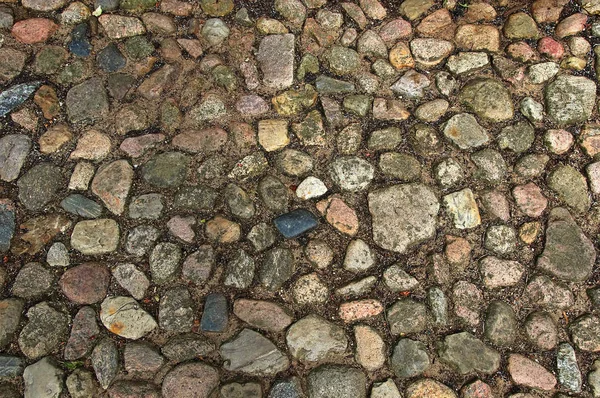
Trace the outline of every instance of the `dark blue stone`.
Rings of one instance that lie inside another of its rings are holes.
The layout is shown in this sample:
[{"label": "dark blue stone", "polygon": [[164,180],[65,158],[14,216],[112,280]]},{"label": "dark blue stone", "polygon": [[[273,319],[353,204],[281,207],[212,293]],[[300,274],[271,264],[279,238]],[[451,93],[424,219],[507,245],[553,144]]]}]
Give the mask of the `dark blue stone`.
[{"label": "dark blue stone", "polygon": [[0,252],[5,252],[9,250],[11,240],[14,234],[15,228],[15,214],[13,204],[5,202],[4,203],[0,202]]},{"label": "dark blue stone", "polygon": [[36,81],[36,82],[25,83],[14,85],[5,90],[0,93],[0,117],[4,116],[20,105],[28,99],[34,91],[38,88],[41,83]]},{"label": "dark blue stone", "polygon": [[16,377],[22,375],[24,369],[24,365],[22,359],[18,357],[8,356],[0,356],[0,377],[4,377],[9,378]]},{"label": "dark blue stone", "polygon": [[95,218],[99,217],[102,213],[102,206],[96,202],[82,195],[78,194],[72,194],[67,197],[61,201],[61,207],[66,211],[72,214],[78,215],[87,218]]},{"label": "dark blue stone", "polygon": [[227,327],[228,319],[228,306],[226,297],[219,293],[211,293],[206,298],[206,299],[200,325],[202,331],[209,332],[222,332]]},{"label": "dark blue stone", "polygon": [[115,72],[123,68],[126,64],[126,60],[118,48],[115,43],[111,43],[99,52],[97,59],[98,64],[100,68],[107,72]]},{"label": "dark blue stone", "polygon": [[79,57],[87,57],[90,55],[92,47],[89,41],[89,26],[85,23],[81,23],[74,28],[71,33],[71,40],[68,45],[69,51],[75,55]]},{"label": "dark blue stone", "polygon": [[318,225],[317,218],[312,213],[305,209],[297,209],[288,213],[281,215],[274,219],[274,224],[281,234],[286,238],[294,238],[307,232],[314,228]]}]

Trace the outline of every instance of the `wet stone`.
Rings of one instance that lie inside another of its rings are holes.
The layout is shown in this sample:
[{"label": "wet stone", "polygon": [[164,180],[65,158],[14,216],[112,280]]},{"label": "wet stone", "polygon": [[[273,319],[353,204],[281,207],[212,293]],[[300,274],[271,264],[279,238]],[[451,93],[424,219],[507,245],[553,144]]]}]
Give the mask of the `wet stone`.
[{"label": "wet stone", "polygon": [[107,116],[109,109],[107,94],[102,81],[98,78],[92,78],[70,89],[66,98],[66,106],[69,120],[74,123],[89,123],[97,121]]}]

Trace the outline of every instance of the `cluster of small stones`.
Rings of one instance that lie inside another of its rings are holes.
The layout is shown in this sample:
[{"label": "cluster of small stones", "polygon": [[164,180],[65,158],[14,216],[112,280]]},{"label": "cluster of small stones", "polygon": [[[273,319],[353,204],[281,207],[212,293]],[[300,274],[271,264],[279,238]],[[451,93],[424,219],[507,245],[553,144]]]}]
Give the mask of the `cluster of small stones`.
[{"label": "cluster of small stones", "polygon": [[595,262],[600,215],[600,128],[596,98],[600,59],[600,0],[443,0],[250,0],[0,0],[0,387],[0,397],[218,398],[379,398],[600,397],[600,274]]}]

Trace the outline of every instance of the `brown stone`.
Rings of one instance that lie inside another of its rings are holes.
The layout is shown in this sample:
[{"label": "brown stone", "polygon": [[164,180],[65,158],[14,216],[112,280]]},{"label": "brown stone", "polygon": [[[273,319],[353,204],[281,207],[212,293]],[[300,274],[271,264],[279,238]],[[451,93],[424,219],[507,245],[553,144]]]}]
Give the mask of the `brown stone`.
[{"label": "brown stone", "polygon": [[278,332],[284,330],[291,324],[293,319],[290,315],[289,311],[274,302],[257,300],[243,299],[239,299],[234,302],[233,311],[238,318],[254,327],[261,329]]},{"label": "brown stone", "polygon": [[463,50],[478,51],[484,50],[494,52],[499,51],[500,39],[500,34],[498,30],[495,26],[489,25],[471,24],[467,24],[458,27],[455,36],[455,41],[458,48]]},{"label": "brown stone", "polygon": [[53,88],[47,85],[42,85],[37,91],[34,96],[34,101],[42,110],[43,114],[45,118],[50,120],[59,115],[60,113],[60,106],[56,92]]},{"label": "brown stone", "polygon": [[77,304],[93,304],[102,300],[106,295],[110,278],[110,272],[106,266],[96,263],[85,263],[69,269],[63,275],[59,281],[59,285],[62,291],[68,299]]},{"label": "brown stone", "polygon": [[52,20],[44,18],[33,18],[24,20],[14,23],[11,33],[20,43],[31,44],[47,41],[56,31],[59,27]]}]

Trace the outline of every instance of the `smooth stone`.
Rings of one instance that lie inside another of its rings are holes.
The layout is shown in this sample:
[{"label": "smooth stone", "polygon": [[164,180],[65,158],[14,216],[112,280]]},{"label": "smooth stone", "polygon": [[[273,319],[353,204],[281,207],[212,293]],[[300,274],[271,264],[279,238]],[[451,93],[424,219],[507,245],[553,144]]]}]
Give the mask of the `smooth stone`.
[{"label": "smooth stone", "polygon": [[0,117],[5,116],[28,99],[37,89],[41,84],[41,82],[33,81],[35,82],[16,84],[4,90],[0,93]]},{"label": "smooth stone", "polygon": [[72,214],[87,218],[98,218],[102,213],[103,209],[101,205],[94,201],[80,194],[71,194],[61,201],[60,206],[66,211]]},{"label": "smooth stone", "polygon": [[228,306],[227,299],[224,295],[217,293],[211,293],[206,298],[200,324],[201,330],[205,332],[214,332],[218,333],[222,332],[226,329],[228,322]]},{"label": "smooth stone", "polygon": [[274,224],[278,230],[284,237],[289,239],[297,237],[317,227],[318,223],[317,218],[309,211],[305,209],[297,209],[277,217],[273,220]]}]

